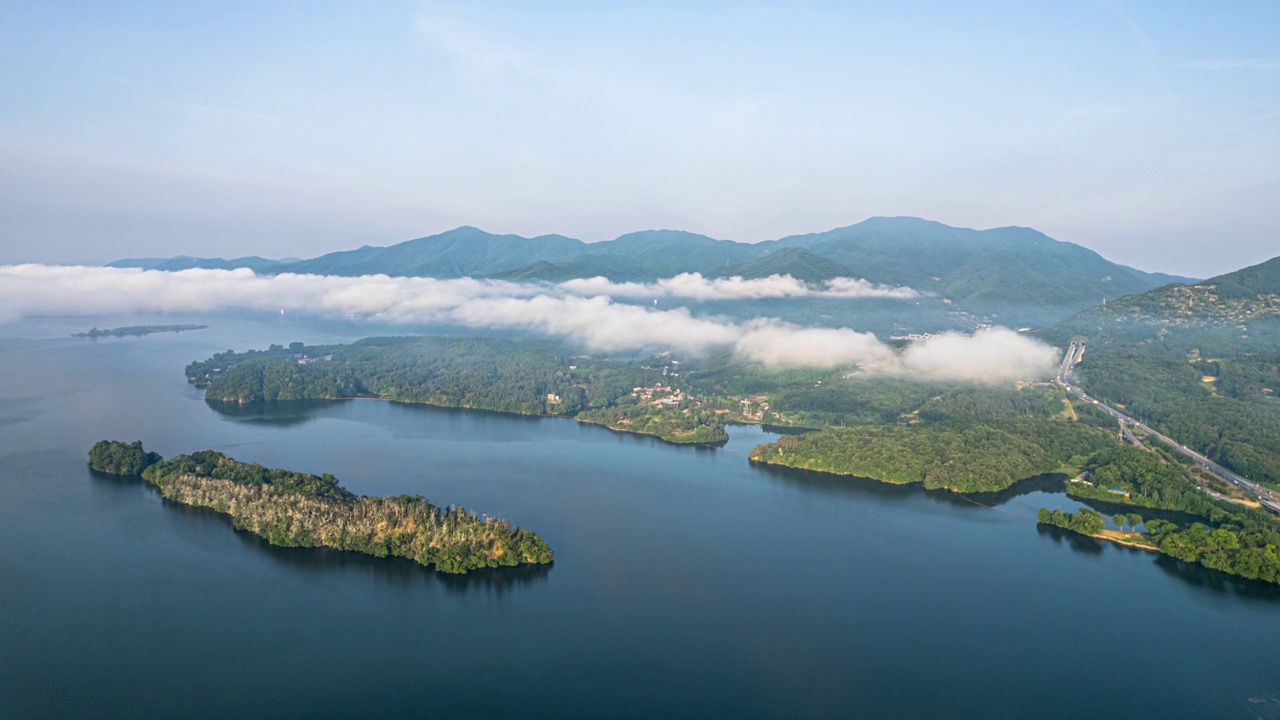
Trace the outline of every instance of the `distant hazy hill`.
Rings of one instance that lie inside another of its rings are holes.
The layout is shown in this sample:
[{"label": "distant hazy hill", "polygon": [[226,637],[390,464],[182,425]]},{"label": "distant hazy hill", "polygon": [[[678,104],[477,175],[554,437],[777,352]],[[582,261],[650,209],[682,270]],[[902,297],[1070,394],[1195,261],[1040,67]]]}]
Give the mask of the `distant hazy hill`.
[{"label": "distant hazy hill", "polygon": [[1180,278],[1145,272],[1111,262],[1094,252],[1075,244],[1058,241],[1030,228],[1009,227],[978,231],[915,218],[873,218],[859,224],[822,233],[784,238],[776,242],[783,246],[801,247],[848,267],[854,275],[882,283],[931,290],[976,306],[996,306],[1008,303],[1084,307],[1101,301],[1152,288]]},{"label": "distant hazy hill", "polygon": [[[162,269],[181,267],[248,267],[267,272],[291,272],[353,276],[378,273],[399,276],[463,277],[477,276],[526,281],[558,282],[572,278],[604,276],[621,281],[651,280],[694,271],[708,276],[789,274],[813,282],[840,276],[860,277],[878,283],[909,286],[956,301],[978,313],[1006,311],[1014,307],[1051,308],[1054,319],[1102,301],[1141,292],[1180,278],[1145,272],[1113,263],[1087,248],[1055,240],[1028,228],[964,229],[915,218],[874,218],[848,227],[753,244],[724,241],[682,231],[652,230],[626,234],[614,240],[590,244],[555,234],[530,238],[513,235],[494,235],[469,226],[387,247],[365,247],[295,262],[278,262],[249,257],[232,261],[177,258],[146,266]],[[120,261],[137,267],[147,261]]]},{"label": "distant hazy hill", "polygon": [[569,258],[583,251],[586,243],[558,235],[550,235],[528,238],[512,235],[494,235],[473,227],[465,226],[438,235],[411,240],[388,247],[363,247],[357,250],[338,252],[282,266],[277,271],[351,276],[382,273],[395,276],[455,277],[496,275],[540,260],[553,262]]},{"label": "distant hazy hill", "polygon": [[243,257],[228,260],[221,258],[200,258],[188,256],[179,256],[171,258],[145,258],[123,259],[110,263],[107,267],[153,269],[158,270],[173,271],[197,268],[210,269],[225,269],[248,268],[258,272],[269,272],[288,261],[268,259],[256,256]]}]

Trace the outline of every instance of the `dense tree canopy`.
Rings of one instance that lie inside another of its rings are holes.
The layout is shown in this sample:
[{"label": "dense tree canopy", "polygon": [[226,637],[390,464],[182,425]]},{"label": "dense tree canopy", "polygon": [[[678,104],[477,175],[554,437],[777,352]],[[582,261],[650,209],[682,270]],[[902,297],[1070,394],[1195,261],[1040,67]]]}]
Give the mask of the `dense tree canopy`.
[{"label": "dense tree canopy", "polygon": [[142,478],[156,486],[167,499],[228,514],[236,528],[257,534],[275,545],[290,547],[326,547],[381,556],[405,557],[447,573],[462,573],[479,568],[548,563],[554,558],[551,549],[536,533],[509,525],[508,521],[479,516],[461,507],[438,508],[419,496],[379,497],[357,496],[340,486],[333,475],[318,476],[239,462],[216,451],[201,451],[164,460],[154,453],[145,453],[140,442],[128,443],[102,441],[91,450],[91,464],[105,472],[136,475],[142,462]]},{"label": "dense tree canopy", "polygon": [[96,443],[89,452],[89,465],[93,470],[118,475],[141,475],[145,469],[162,459],[157,453],[145,451],[140,440],[127,444],[122,442],[102,440]]}]

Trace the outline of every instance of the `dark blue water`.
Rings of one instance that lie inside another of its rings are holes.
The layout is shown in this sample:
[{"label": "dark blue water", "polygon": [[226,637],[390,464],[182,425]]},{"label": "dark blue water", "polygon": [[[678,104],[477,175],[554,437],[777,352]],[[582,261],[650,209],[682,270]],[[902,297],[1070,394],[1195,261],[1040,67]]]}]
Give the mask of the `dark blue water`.
[{"label": "dark blue water", "polygon": [[[77,330],[147,321],[129,317],[118,323],[50,320],[0,330],[0,458],[0,717],[319,717],[384,716],[1025,718],[1142,717],[1235,718],[1280,717],[1280,593],[1133,551],[1040,531],[1031,517],[1040,505],[1073,507],[1065,497],[1028,489],[991,510],[947,494],[750,466],[745,452],[771,435],[741,427],[725,449],[676,447],[579,423],[358,401],[218,412],[183,381],[184,364],[223,349],[340,340],[342,335],[293,324],[210,321],[210,330],[94,342],[62,337]],[[551,568],[445,578],[412,563],[331,552],[274,548],[233,530],[222,516],[169,504],[140,482],[96,477],[84,466],[88,445],[101,438],[139,439],[166,456],[208,447],[267,465],[335,474],[356,493],[414,493],[508,519],[541,532],[558,554]]]}]

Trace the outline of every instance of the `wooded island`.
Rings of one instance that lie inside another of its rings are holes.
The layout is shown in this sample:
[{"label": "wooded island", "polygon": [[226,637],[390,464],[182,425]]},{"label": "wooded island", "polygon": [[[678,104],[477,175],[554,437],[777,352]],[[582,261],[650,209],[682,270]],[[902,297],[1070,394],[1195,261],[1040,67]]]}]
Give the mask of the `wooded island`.
[{"label": "wooded island", "polygon": [[441,572],[458,574],[482,568],[551,563],[554,556],[548,545],[537,533],[513,526],[505,520],[482,517],[460,507],[437,508],[420,496],[374,497],[358,496],[343,488],[331,474],[318,476],[239,462],[216,451],[201,451],[167,460],[144,450],[141,442],[103,441],[96,443],[88,454],[91,469],[117,475],[138,476],[157,487],[166,499],[196,507],[205,507],[230,516],[235,529],[251,532],[281,547],[323,547],[364,553],[378,557],[404,557]]}]

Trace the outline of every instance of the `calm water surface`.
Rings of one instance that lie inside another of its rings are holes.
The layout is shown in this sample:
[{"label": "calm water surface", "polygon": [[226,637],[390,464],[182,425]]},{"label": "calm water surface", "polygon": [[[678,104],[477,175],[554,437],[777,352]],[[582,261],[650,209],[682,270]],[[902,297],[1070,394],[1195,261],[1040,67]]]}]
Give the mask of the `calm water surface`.
[{"label": "calm water surface", "polygon": [[[1145,717],[1280,718],[1280,592],[1179,565],[1147,554],[1039,531],[1032,517],[1040,505],[1075,507],[1065,496],[1038,491],[982,500],[995,511],[950,495],[748,465],[746,451],[773,436],[739,427],[725,449],[677,447],[578,423],[357,401],[219,411],[183,382],[182,366],[216,351],[294,341],[340,341],[366,334],[286,323],[164,318],[215,324],[206,331],[93,341],[64,337],[72,331],[148,321],[127,317],[118,321],[50,320],[0,328],[0,686],[1,717],[299,717],[386,716],[1026,718]],[[445,578],[412,563],[332,552],[274,548],[232,529],[224,517],[167,503],[140,482],[94,476],[84,464],[87,448],[100,438],[138,439],[166,456],[208,447],[267,465],[334,474],[358,494],[415,493],[511,520],[542,533],[558,554],[552,567]]]}]

